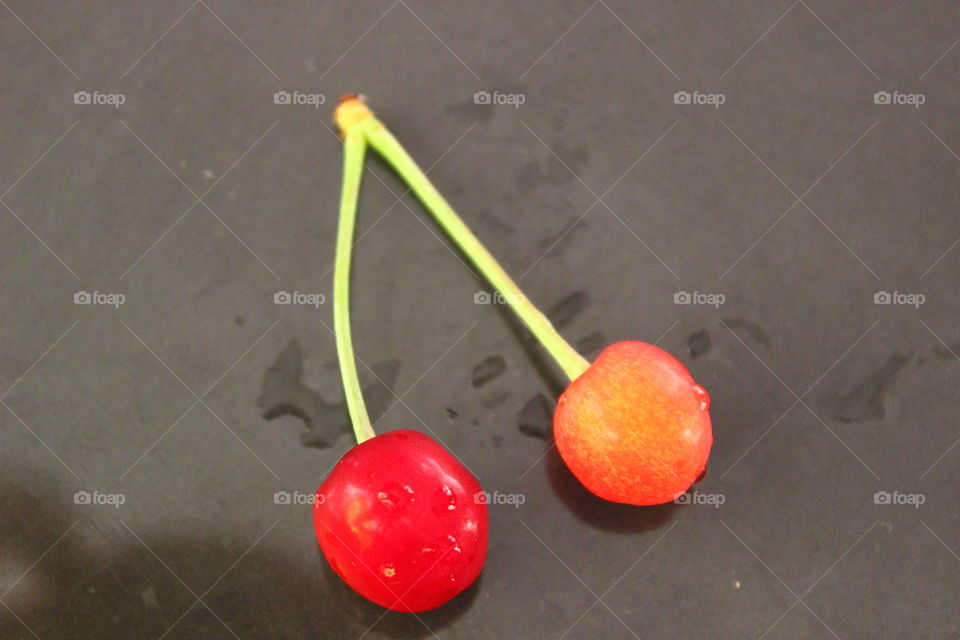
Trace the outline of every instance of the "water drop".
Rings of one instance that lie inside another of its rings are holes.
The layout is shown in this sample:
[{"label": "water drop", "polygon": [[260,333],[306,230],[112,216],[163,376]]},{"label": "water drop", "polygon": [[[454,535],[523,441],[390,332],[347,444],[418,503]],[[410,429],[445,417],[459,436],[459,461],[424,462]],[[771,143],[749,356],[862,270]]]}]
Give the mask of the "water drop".
[{"label": "water drop", "polygon": [[710,406],[710,398],[707,391],[701,385],[694,384],[692,387],[692,391],[699,401],[700,410],[708,410]]},{"label": "water drop", "polygon": [[433,510],[437,517],[447,512],[456,510],[457,506],[457,502],[456,497],[452,490],[447,485],[443,485],[437,489],[434,498]]},{"label": "water drop", "polygon": [[408,485],[401,485],[395,481],[391,481],[384,484],[378,492],[377,497],[380,504],[389,509],[393,510],[403,507],[408,503],[413,501],[412,495],[413,491]]},{"label": "water drop", "polygon": [[447,553],[454,553],[458,554],[462,553],[462,549],[459,544],[457,538],[452,535],[447,535],[447,539],[452,545]]}]

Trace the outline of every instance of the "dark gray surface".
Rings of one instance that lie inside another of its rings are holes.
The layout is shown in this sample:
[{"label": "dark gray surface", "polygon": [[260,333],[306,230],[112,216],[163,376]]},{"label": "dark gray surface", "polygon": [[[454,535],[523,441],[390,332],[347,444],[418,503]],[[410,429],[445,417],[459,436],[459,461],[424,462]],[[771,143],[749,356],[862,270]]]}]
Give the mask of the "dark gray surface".
[{"label": "dark gray surface", "polygon": [[[5,638],[531,638],[954,638],[960,635],[958,497],[958,262],[960,21],[955,3],[627,3],[427,3],[27,2],[7,0],[0,9],[0,190],[0,339],[0,457],[0,634]],[[337,95],[362,92],[444,192],[536,302],[556,310],[566,336],[590,350],[619,339],[654,340],[684,361],[711,395],[716,444],[700,496],[723,496],[724,504],[629,508],[594,500],[567,472],[542,434],[561,379],[503,308],[473,304],[474,293],[488,288],[464,267],[413,198],[381,162],[370,159],[361,204],[353,303],[358,354],[393,387],[388,393],[363,366],[385,428],[426,428],[467,463],[487,490],[524,495],[522,507],[492,506],[490,554],[480,582],[445,608],[416,617],[382,612],[339,583],[316,550],[308,507],[274,504],[275,491],[311,492],[351,442],[346,434],[322,448],[345,424],[328,307],[273,305],[277,290],[329,293],[341,161],[338,141],[327,127]],[[80,290],[124,293],[120,309],[72,304]],[[277,90],[325,94],[323,107],[273,104]],[[121,108],[73,103],[79,90],[123,93]],[[521,107],[474,105],[477,90],[523,94]],[[719,108],[673,104],[680,90],[724,94]],[[922,107],[873,104],[880,90],[924,94]],[[921,307],[873,304],[877,291],[925,294]],[[722,293],[721,307],[673,304],[677,291]],[[74,504],[75,491],[123,494],[119,507]],[[877,491],[923,495],[922,506],[874,504]]]}]

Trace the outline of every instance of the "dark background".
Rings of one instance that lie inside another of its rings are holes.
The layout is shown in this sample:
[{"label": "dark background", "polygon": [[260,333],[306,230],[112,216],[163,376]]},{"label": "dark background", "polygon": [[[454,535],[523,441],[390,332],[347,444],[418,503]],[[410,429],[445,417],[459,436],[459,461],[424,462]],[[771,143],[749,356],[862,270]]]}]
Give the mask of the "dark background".
[{"label": "dark background", "polygon": [[[0,636],[27,638],[955,638],[959,633],[958,420],[959,119],[960,23],[956,3],[793,2],[335,2],[32,2],[0,1],[0,202],[0,461]],[[329,306],[274,305],[276,291],[329,294],[341,163],[340,143],[329,127],[337,95],[361,91],[495,255],[588,357],[620,338],[656,342],[682,360],[711,395],[715,441],[707,479],[695,487],[700,504],[631,508],[595,500],[570,476],[550,445],[549,415],[563,379],[503,306],[474,304],[474,294],[487,290],[382,161],[368,158],[354,268],[354,334],[378,429],[424,428],[463,460],[489,491],[523,495],[523,506],[492,505],[489,557],[479,582],[444,608],[417,616],[389,613],[359,598],[329,571],[315,544],[309,506],[275,504],[275,492],[310,494],[351,443],[336,364]],[[276,91],[324,94],[322,107],[273,103]],[[73,304],[80,291],[124,294],[121,307]],[[77,91],[123,94],[123,106],[74,104]],[[725,96],[721,107],[674,103],[678,90]],[[523,95],[521,106],[474,104],[480,90]],[[123,495],[122,506],[75,504],[77,491]],[[924,95],[923,105],[874,104],[877,91]],[[881,291],[924,295],[923,305],[873,303]],[[722,306],[673,303],[683,292],[724,295]],[[876,504],[878,491],[922,505]]]}]

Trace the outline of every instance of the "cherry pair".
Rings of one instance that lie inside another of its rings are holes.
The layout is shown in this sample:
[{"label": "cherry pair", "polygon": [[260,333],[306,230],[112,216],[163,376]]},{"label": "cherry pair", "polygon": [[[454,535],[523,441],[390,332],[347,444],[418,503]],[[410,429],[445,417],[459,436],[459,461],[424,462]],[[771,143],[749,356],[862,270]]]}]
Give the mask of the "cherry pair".
[{"label": "cherry pair", "polygon": [[487,514],[476,478],[445,449],[425,435],[411,431],[392,431],[376,437],[364,408],[352,348],[349,319],[349,269],[357,201],[366,145],[373,147],[395,169],[447,233],[505,299],[572,381],[559,398],[554,418],[554,438],[562,459],[585,487],[603,499],[635,505],[668,503],[684,493],[704,472],[713,440],[709,412],[709,396],[680,362],[656,346],[636,341],[621,341],[606,347],[592,365],[567,343],[467,227],[407,152],[357,95],[343,96],[334,116],[344,138],[344,174],[334,280],[334,313],[336,340],[347,401],[359,444],[344,456],[318,490],[314,513],[315,529],[322,550],[335,571],[359,593],[388,608],[403,611],[421,611],[439,606],[470,585],[481,572],[487,548]]}]

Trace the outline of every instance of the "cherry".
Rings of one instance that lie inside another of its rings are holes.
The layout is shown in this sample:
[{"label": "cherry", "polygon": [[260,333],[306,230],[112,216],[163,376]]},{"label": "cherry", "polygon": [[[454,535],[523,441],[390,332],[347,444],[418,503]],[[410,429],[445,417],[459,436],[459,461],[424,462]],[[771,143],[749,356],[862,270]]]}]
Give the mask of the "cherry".
[{"label": "cherry", "polygon": [[707,392],[695,382],[685,367],[670,354],[655,346],[638,341],[621,341],[606,347],[592,365],[561,393],[554,416],[554,436],[559,453],[575,476],[593,493],[607,500],[637,505],[659,504],[673,500],[684,493],[704,472],[713,440]]},{"label": "cherry", "polygon": [[459,461],[432,439],[416,431],[400,430],[376,435],[363,399],[352,340],[349,309],[349,281],[356,213],[366,142],[366,129],[373,123],[347,108],[338,110],[338,120],[344,130],[344,170],[336,248],[333,293],[334,333],[346,401],[358,444],[340,459],[314,496],[314,531],[322,552],[335,572],[358,593],[381,606],[398,611],[417,612],[439,607],[473,583],[482,569],[487,551],[488,529],[487,507],[478,481]]},{"label": "cherry", "polygon": [[343,456],[317,491],[314,506],[314,528],[319,545],[334,571],[357,592],[385,608],[406,612],[420,612],[440,606],[472,584],[480,574],[486,557],[488,534],[488,511],[477,479],[436,441],[414,430],[398,430],[381,434],[354,447]]}]

